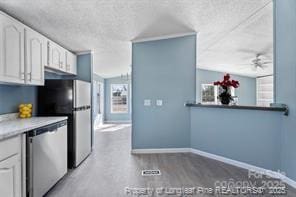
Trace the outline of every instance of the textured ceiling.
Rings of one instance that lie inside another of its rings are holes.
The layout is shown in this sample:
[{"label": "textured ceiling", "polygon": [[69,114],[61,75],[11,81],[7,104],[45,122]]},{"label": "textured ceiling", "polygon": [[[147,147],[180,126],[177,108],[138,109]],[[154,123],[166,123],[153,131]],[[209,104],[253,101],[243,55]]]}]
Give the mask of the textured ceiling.
[{"label": "textured ceiling", "polygon": [[[266,24],[271,25],[269,20],[262,22],[254,20],[251,16],[255,13],[261,12],[262,8],[273,0],[149,0],[35,0],[0,0],[0,8],[9,14],[15,17],[69,49],[76,52],[88,50],[94,50],[94,62],[95,72],[105,77],[110,77],[129,72],[131,61],[131,45],[130,40],[141,38],[196,31],[199,35],[198,49],[201,54],[199,58],[199,67],[209,69],[220,70],[248,75],[257,75],[246,69],[236,65],[251,62],[250,52],[239,56],[232,50],[246,50],[250,49],[259,51],[270,45],[270,35],[266,37],[263,32],[271,27],[265,27]],[[225,65],[222,70],[218,65]],[[258,40],[255,45],[250,42]],[[243,31],[243,36],[239,35]]]},{"label": "textured ceiling", "polygon": [[[198,67],[200,68],[232,73],[254,77],[273,74],[273,5],[272,2],[251,16],[215,42],[207,48],[200,51],[199,56]],[[254,60],[257,54],[261,54],[260,59],[264,62],[272,62],[264,67],[264,69],[258,68],[256,70],[251,60]]]}]

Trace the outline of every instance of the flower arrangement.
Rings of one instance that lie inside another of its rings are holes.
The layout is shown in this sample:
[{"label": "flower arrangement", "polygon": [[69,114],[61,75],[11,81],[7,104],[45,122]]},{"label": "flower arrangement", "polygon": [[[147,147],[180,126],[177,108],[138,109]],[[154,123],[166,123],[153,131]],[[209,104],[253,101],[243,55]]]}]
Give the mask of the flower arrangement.
[{"label": "flower arrangement", "polygon": [[230,78],[231,78],[229,74],[228,73],[224,75],[223,81],[218,81],[214,82],[214,85],[219,86],[223,89],[222,93],[220,93],[218,97],[222,104],[228,105],[229,104],[232,99],[233,101],[232,95],[231,97],[231,92],[230,88],[232,87],[234,88],[238,88],[240,84],[239,83],[239,82],[235,80],[231,80]]}]

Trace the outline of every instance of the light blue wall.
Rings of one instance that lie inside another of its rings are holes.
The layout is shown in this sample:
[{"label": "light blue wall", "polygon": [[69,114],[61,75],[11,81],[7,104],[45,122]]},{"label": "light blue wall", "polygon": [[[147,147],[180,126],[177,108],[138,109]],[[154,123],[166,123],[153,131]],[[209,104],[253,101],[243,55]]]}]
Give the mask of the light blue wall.
[{"label": "light blue wall", "polygon": [[[130,122],[131,120],[131,84],[130,80],[127,81],[122,79],[121,77],[116,77],[112,78],[109,78],[105,79],[105,86],[104,90],[105,94],[105,112],[104,121],[109,122]],[[128,113],[111,113],[111,84],[128,84],[128,103],[129,109]]]},{"label": "light blue wall", "polygon": [[276,102],[280,103],[284,103],[288,105],[290,110],[289,116],[283,118],[283,123],[281,133],[282,138],[281,157],[281,170],[285,172],[288,176],[296,181],[296,152],[295,154],[296,146],[296,54],[296,0],[275,0],[276,6],[275,12],[276,40],[275,44],[276,48],[276,74],[275,72],[276,80]]},{"label": "light blue wall", "polygon": [[230,109],[200,108],[192,107],[191,112],[191,147],[199,150],[244,162],[257,166],[277,171],[280,167],[280,142],[279,138],[281,133],[281,122],[283,115],[281,112],[237,110]]},{"label": "light blue wall", "polygon": [[90,82],[92,81],[92,77],[93,73],[92,68],[92,54],[90,53],[86,54],[80,55],[77,56],[77,77],[76,79],[85,81]]},{"label": "light blue wall", "polygon": [[33,105],[33,111],[36,112],[37,102],[37,91],[36,87],[28,86],[0,85],[0,114],[13,113],[19,112],[18,111],[18,105],[21,103],[32,103]]},{"label": "light blue wall", "polygon": [[[191,100],[195,100],[195,88],[196,46],[196,35],[162,40],[137,43],[133,43],[132,48],[132,79],[133,109],[132,120],[133,124],[132,131],[132,149],[149,148],[182,148],[191,146],[189,137],[190,129],[190,109],[183,106],[185,102]],[[151,99],[153,104],[150,107],[144,106],[144,99]],[[163,106],[157,107],[155,103],[157,99],[163,99]]]},{"label": "light blue wall", "polygon": [[[235,95],[238,96],[238,104],[243,105],[256,105],[256,78],[247,77],[236,75],[231,75],[231,78],[239,81],[240,83],[240,87],[236,89],[235,90]],[[197,69],[197,75],[196,79],[197,83],[197,91],[196,89],[197,97],[197,102],[201,102],[201,84],[213,84],[214,81],[219,81],[223,79],[224,73],[218,72],[199,69]]]}]

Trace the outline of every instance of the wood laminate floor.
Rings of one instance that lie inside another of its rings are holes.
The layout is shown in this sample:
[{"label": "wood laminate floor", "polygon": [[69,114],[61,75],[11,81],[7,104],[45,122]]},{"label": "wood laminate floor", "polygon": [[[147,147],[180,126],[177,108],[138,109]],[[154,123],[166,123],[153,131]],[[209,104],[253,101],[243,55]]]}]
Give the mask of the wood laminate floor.
[{"label": "wood laminate floor", "polygon": [[[248,178],[248,171],[200,156],[189,153],[167,154],[152,154],[134,155],[130,154],[131,138],[131,130],[129,126],[109,132],[104,132],[96,131],[95,140],[95,147],[92,154],[77,168],[69,172],[47,195],[49,197],[110,197],[143,196],[283,196],[296,197],[296,191],[287,185],[287,194],[283,195],[273,195],[267,194],[261,195],[251,194],[245,195],[241,194],[235,195],[224,195],[220,193],[206,194],[204,190],[214,189],[217,184],[232,181],[239,184],[244,181],[244,183],[255,184],[258,188],[263,183],[267,182],[277,183],[278,180],[264,178],[262,179]],[[160,176],[142,176],[141,171],[147,169],[158,169],[162,172]],[[181,191],[190,193],[189,188],[196,189],[193,195],[178,195]],[[150,188],[151,195],[136,195],[135,192],[146,193],[145,188]]]}]

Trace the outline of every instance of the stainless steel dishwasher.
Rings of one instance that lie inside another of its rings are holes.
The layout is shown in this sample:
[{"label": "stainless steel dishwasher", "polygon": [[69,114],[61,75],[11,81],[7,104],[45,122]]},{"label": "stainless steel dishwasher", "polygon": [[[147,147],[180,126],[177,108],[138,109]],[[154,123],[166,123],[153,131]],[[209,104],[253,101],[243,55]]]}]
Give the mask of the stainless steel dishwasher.
[{"label": "stainless steel dishwasher", "polygon": [[32,197],[41,197],[49,191],[67,172],[67,121],[63,121],[55,124],[50,125],[31,131],[27,135],[27,196]]}]

